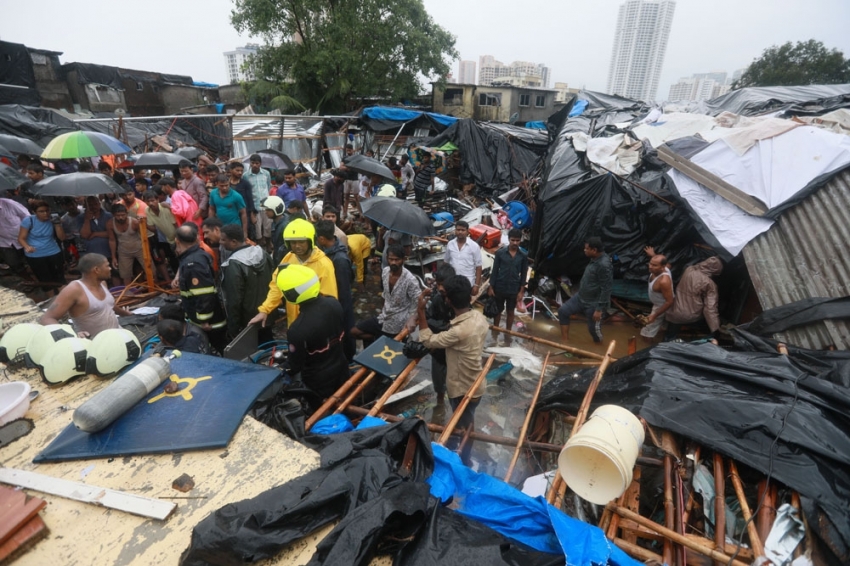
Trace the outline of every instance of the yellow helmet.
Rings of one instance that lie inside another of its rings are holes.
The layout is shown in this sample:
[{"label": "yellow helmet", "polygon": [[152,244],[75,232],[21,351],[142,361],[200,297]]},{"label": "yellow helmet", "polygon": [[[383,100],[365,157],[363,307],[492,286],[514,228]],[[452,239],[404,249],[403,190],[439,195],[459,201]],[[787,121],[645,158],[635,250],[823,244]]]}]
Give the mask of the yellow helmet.
[{"label": "yellow helmet", "polygon": [[262,206],[266,209],[272,210],[277,217],[283,215],[286,209],[284,201],[280,197],[272,195],[268,197],[263,201]]},{"label": "yellow helmet", "polygon": [[285,228],[283,232],[283,237],[284,241],[299,240],[307,240],[310,244],[311,250],[315,243],[315,229],[312,223],[302,218],[298,218],[290,222]]},{"label": "yellow helmet", "polygon": [[279,266],[276,282],[284,297],[289,303],[300,304],[319,295],[320,283],[317,274],[311,269],[302,265],[292,264],[283,264]]}]

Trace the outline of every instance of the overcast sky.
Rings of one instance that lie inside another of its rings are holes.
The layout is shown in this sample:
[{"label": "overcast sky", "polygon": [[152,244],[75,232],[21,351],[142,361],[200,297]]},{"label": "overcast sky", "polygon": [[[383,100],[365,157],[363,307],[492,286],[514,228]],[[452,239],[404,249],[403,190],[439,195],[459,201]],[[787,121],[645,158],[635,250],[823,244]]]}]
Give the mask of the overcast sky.
[{"label": "overcast sky", "polygon": [[[222,53],[252,40],[236,33],[229,22],[232,0],[148,0],[136,5],[139,14],[127,12],[112,0],[81,0],[70,5],[64,0],[38,0],[36,21],[29,5],[17,3],[4,7],[0,26],[0,39],[33,47],[64,52],[60,61],[95,63],[192,76],[194,80],[215,83],[227,82]],[[596,0],[583,2],[556,0],[423,0],[433,19],[457,37],[456,46],[462,58],[477,61],[480,55],[490,54],[506,64],[518,59],[546,64],[551,70],[551,82],[567,82],[570,86],[605,91],[618,7],[623,0]],[[670,87],[679,77],[716,70],[731,72],[746,66],[769,45],[814,38],[850,57],[850,0],[678,0],[657,98],[665,99]]]}]

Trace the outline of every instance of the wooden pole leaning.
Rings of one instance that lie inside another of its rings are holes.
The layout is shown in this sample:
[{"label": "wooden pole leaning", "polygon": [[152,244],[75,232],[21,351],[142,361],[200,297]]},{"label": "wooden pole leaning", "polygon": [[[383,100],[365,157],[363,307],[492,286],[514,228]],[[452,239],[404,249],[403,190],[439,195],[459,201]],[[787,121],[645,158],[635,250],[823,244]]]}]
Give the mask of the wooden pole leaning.
[{"label": "wooden pole leaning", "polygon": [[[574,436],[585,422],[591,401],[608,366],[613,359],[611,355],[616,345],[616,341],[612,339],[607,350],[602,363],[597,370],[593,380],[589,386],[578,412],[571,432],[570,437]],[[565,493],[566,485],[559,471],[557,470],[554,481],[547,495],[547,500],[550,504],[554,504],[557,495]]]},{"label": "wooden pole leaning", "polygon": [[551,354],[547,353],[541,371],[538,383],[525,418],[510,464],[504,478],[505,483],[509,482],[517,461],[526,436],[530,421],[542,387],[548,363]]},{"label": "wooden pole leaning", "polygon": [[[367,367],[362,367],[334,392],[308,419],[305,423],[305,430],[309,431],[315,423],[326,415],[331,409],[335,405],[342,401],[344,395],[369,371]],[[405,327],[394,339],[398,341],[403,340],[407,335],[409,331]]]},{"label": "wooden pole leaning", "polygon": [[470,401],[472,394],[480,385],[486,377],[495,358],[495,354],[492,354],[488,359],[485,365],[472,385],[466,393],[457,407],[454,411],[452,417],[439,438],[438,443],[443,445],[447,442],[458,423]]}]

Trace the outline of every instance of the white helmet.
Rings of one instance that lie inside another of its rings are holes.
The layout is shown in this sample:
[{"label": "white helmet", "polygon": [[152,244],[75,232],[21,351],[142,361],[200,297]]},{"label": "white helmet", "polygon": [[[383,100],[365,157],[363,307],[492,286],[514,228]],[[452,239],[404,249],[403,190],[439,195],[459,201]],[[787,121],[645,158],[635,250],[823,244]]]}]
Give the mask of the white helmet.
[{"label": "white helmet", "polygon": [[42,365],[42,360],[50,349],[57,343],[64,339],[75,337],[76,335],[72,327],[66,324],[44,325],[37,331],[32,336],[27,344],[26,353],[32,363],[37,366]]},{"label": "white helmet", "polygon": [[88,352],[89,356],[87,369],[87,373],[94,373],[103,376],[115,373],[138,359],[141,352],[141,346],[135,335],[131,331],[121,328],[104,330],[96,335]]},{"label": "white helmet", "polygon": [[19,364],[25,360],[26,347],[32,335],[40,329],[41,325],[33,323],[22,323],[14,326],[7,331],[0,339],[0,363]]},{"label": "white helmet", "polygon": [[397,195],[396,189],[393,185],[389,184],[383,184],[378,190],[375,196],[388,197],[396,197]]},{"label": "white helmet", "polygon": [[275,216],[281,216],[285,213],[286,208],[284,200],[277,196],[273,195],[268,197],[263,201],[262,206],[266,209],[272,210]]},{"label": "white helmet", "polygon": [[74,377],[86,374],[86,367],[89,349],[92,343],[90,340],[76,337],[72,337],[57,342],[44,356],[39,367],[43,378],[50,384],[63,383]]}]

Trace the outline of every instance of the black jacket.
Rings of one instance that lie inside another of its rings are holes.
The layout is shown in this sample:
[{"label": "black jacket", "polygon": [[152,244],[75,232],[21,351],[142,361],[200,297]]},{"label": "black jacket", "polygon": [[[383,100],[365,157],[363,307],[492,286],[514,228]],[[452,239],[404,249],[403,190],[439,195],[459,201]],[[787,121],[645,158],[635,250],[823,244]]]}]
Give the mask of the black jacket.
[{"label": "black jacket", "polygon": [[343,350],[344,329],[342,308],[339,302],[331,297],[320,296],[300,304],[300,313],[287,331],[289,346],[289,363],[293,374],[301,373],[301,378],[304,384],[324,399],[334,393],[349,376],[348,363]]},{"label": "black jacket", "polygon": [[265,300],[274,269],[272,258],[260,247],[247,245],[236,250],[221,264],[222,284],[222,290],[227,318],[228,335],[235,338],[248,324],[251,318],[257,314],[257,309]]},{"label": "black jacket", "polygon": [[188,321],[199,326],[209,323],[213,329],[225,328],[226,324],[226,318],[222,307],[218,299],[212,263],[212,258],[195,244],[178,256],[180,264],[179,273],[179,286],[183,309]]}]

